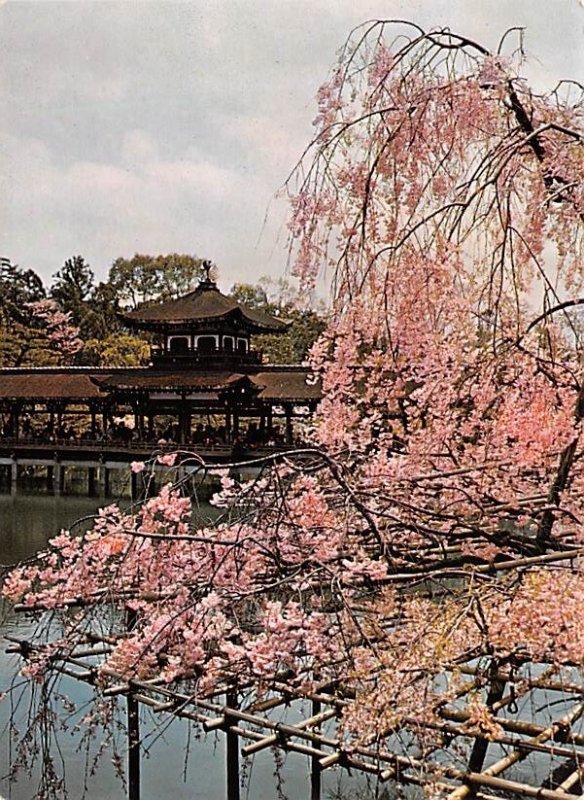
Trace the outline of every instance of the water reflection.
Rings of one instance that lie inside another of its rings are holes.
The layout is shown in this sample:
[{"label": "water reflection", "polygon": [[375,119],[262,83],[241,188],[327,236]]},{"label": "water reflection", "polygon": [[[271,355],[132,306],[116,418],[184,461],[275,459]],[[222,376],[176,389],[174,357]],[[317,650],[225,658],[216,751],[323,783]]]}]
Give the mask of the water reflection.
[{"label": "water reflection", "polygon": [[17,496],[0,495],[0,564],[11,564],[31,556],[44,547],[49,539],[62,528],[72,525],[75,521],[93,514],[103,502],[95,498],[15,495]]}]

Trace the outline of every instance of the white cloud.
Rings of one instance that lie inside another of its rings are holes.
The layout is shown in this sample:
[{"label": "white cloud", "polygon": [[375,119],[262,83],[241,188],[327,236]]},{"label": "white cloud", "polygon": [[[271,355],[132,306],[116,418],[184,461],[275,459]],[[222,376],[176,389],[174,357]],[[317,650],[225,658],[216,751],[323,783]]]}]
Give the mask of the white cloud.
[{"label": "white cloud", "polygon": [[131,167],[138,167],[142,164],[147,163],[158,158],[158,149],[156,143],[152,137],[148,135],[145,131],[134,129],[125,133],[123,137],[121,149],[121,158],[123,163]]},{"label": "white cloud", "polygon": [[[254,246],[264,210],[270,199],[271,187],[259,178],[198,158],[162,159],[155,141],[134,130],[122,141],[120,165],[80,160],[63,166],[42,141],[5,139],[3,148],[11,167],[5,174],[2,190],[12,197],[6,229],[12,229],[11,246],[20,254],[15,260],[26,266],[38,267],[39,253],[50,253],[43,260],[45,278],[55,272],[67,257],[80,251],[103,276],[111,263],[119,255],[129,256],[136,252],[194,252],[211,258],[219,264],[225,281],[252,279],[251,266],[255,261]],[[4,252],[10,252],[4,232],[1,239]],[[26,231],[18,225],[19,220],[26,220]],[[230,215],[226,215],[226,197],[229,201]]]}]

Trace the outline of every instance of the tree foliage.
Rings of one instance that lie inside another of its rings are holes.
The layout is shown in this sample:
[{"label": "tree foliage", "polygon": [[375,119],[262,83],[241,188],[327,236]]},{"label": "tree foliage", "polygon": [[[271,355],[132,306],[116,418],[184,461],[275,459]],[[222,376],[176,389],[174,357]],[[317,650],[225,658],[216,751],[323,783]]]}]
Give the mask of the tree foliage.
[{"label": "tree foliage", "polygon": [[27,357],[34,350],[33,333],[30,326],[30,313],[27,308],[29,303],[39,301],[45,297],[45,291],[42,281],[33,270],[23,270],[17,266],[3,261],[0,272],[0,357],[3,364],[18,365],[26,362]]},{"label": "tree foliage", "polygon": [[9,263],[3,263],[0,275],[0,358],[3,365],[16,366],[69,363],[82,346],[78,328],[71,321],[71,312],[63,312],[55,300],[47,298],[45,289],[39,276],[31,269],[25,270]]},{"label": "tree foliage", "polygon": [[[55,273],[48,289],[33,269],[25,270],[7,263],[0,274],[2,296],[0,310],[0,360],[3,366],[52,365],[59,363],[59,353],[52,344],[49,348],[42,319],[31,314],[31,304],[49,298],[54,305],[54,310],[67,314],[69,323],[75,327],[84,345],[65,355],[65,361],[81,365],[137,365],[148,361],[150,337],[130,335],[124,331],[117,313],[121,307],[131,307],[180,296],[196,286],[200,278],[202,261],[190,256],[173,254],[168,256],[135,256],[131,259],[117,258],[111,269],[107,281],[96,283],[93,270],[80,254],[66,260],[62,268]],[[264,351],[266,361],[274,363],[299,363],[305,359],[310,347],[324,328],[323,314],[310,309],[304,310],[299,307],[297,292],[285,281],[274,282],[266,277],[258,285],[238,284],[232,288],[232,295],[247,305],[290,320],[290,328],[284,336],[257,336],[257,347]]]},{"label": "tree foliage", "polygon": [[83,360],[89,365],[118,367],[129,366],[139,366],[148,362],[150,355],[150,344],[142,338],[124,333],[116,333],[99,338],[95,338],[86,341],[83,350]]},{"label": "tree foliage", "polygon": [[201,273],[202,260],[191,255],[172,254],[155,256],[140,254],[135,254],[131,259],[119,258],[113,264],[109,274],[109,283],[113,289],[121,305],[134,309],[142,304],[160,300],[173,299],[185,294],[196,287]]},{"label": "tree foliage", "polygon": [[235,284],[229,294],[243,304],[249,307],[289,321],[289,326],[285,333],[255,336],[255,346],[262,352],[268,364],[298,364],[305,361],[312,346],[325,328],[325,310],[321,306],[316,310],[301,303],[297,290],[286,280],[275,281],[263,276],[256,285],[241,283]]}]

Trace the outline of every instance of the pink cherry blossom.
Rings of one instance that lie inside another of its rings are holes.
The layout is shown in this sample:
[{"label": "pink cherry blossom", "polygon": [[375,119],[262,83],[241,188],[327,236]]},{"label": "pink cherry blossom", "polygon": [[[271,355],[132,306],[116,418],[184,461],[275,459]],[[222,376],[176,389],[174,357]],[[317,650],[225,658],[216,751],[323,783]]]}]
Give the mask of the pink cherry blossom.
[{"label": "pink cherry blossom", "polygon": [[177,453],[169,453],[167,454],[162,454],[157,457],[157,461],[161,464],[170,467],[174,466],[177,458]]}]

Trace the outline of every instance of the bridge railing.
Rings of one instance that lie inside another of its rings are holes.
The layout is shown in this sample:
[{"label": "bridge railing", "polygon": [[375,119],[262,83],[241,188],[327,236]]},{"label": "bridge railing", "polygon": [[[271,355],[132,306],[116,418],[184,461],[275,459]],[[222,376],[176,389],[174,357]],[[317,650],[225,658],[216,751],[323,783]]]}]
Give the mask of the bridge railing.
[{"label": "bridge railing", "polygon": [[[233,453],[233,445],[216,442],[191,442],[182,444],[158,439],[138,438],[125,442],[115,438],[98,440],[84,439],[56,438],[49,440],[43,437],[0,437],[0,451],[28,451],[93,453],[97,454],[116,452],[149,455],[155,452],[182,450],[191,451],[202,455],[209,454],[226,458],[233,454],[235,459],[239,459]],[[243,443],[238,452],[243,451],[247,459],[257,453],[263,455],[291,449],[295,446],[283,443],[273,444],[259,443],[255,444]]]}]

